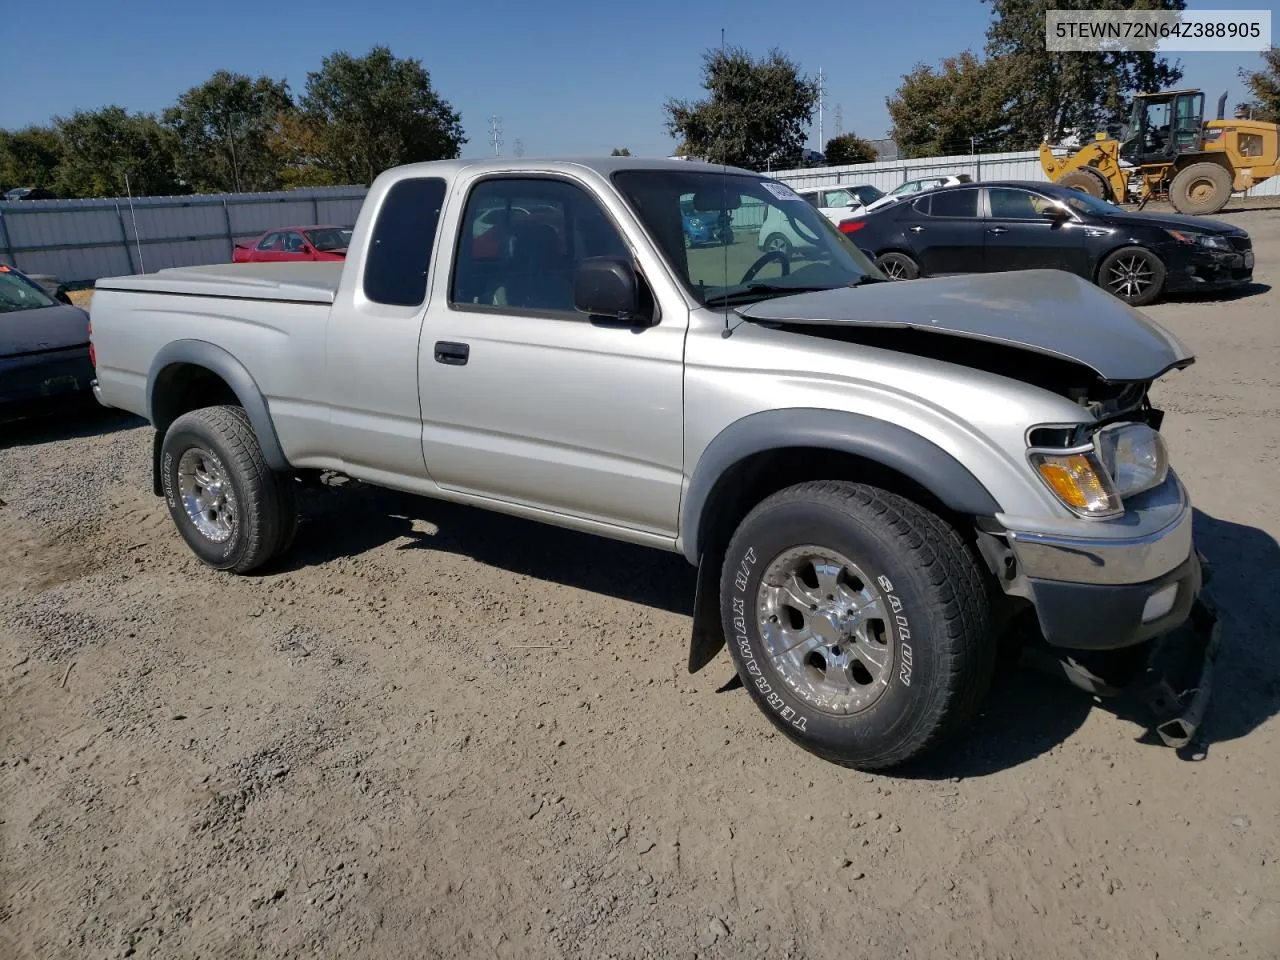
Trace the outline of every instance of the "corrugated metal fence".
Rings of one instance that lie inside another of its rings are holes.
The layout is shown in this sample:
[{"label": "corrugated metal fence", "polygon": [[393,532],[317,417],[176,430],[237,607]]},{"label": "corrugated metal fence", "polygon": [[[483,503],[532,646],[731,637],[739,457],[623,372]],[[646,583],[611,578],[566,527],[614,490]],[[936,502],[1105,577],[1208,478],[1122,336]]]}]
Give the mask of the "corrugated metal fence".
[{"label": "corrugated metal fence", "polygon": [[26,273],[51,275],[68,284],[89,283],[101,277],[154,271],[165,267],[230,262],[234,243],[280,226],[319,224],[353,227],[367,189],[362,186],[344,186],[269,193],[40,201],[0,202],[0,258]]},{"label": "corrugated metal fence", "polygon": [[869,184],[887,192],[906,181],[928,177],[967,174],[975,180],[1019,180],[1046,181],[1036,150],[1019,152],[900,160],[843,166],[776,171],[773,176],[796,187],[848,184]]}]

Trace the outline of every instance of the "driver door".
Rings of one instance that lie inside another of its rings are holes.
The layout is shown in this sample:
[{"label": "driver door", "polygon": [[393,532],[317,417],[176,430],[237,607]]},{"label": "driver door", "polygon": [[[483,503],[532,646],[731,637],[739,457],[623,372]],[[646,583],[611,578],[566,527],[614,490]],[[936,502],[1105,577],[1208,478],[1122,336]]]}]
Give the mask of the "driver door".
[{"label": "driver door", "polygon": [[[418,360],[423,454],[430,477],[444,489],[665,537],[676,537],[683,466],[683,345],[688,323],[688,310],[664,312],[655,326],[643,327],[591,319],[573,309],[573,280],[578,264],[587,257],[632,257],[616,223],[589,192],[565,177],[484,176],[470,186],[455,233],[465,239],[453,250],[453,262],[439,280],[425,317]],[[493,244],[475,241],[496,231]]]}]

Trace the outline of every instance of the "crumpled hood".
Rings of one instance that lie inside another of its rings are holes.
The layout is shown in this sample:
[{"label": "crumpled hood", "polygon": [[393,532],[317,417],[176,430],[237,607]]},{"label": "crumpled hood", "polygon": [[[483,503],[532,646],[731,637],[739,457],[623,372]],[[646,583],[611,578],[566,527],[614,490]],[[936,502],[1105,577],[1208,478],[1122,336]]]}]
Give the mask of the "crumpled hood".
[{"label": "crumpled hood", "polygon": [[1151,380],[1173,368],[1188,366],[1195,357],[1183,343],[1137,310],[1077,276],[1056,270],[1032,270],[882,283],[774,298],[737,309],[748,320],[803,325],[849,324],[880,328],[905,328],[998,343],[1082,364],[1106,381],[1116,383]]},{"label": "crumpled hood", "polygon": [[88,315],[81,309],[71,305],[59,304],[54,306],[0,313],[0,356],[14,356],[89,344]]}]

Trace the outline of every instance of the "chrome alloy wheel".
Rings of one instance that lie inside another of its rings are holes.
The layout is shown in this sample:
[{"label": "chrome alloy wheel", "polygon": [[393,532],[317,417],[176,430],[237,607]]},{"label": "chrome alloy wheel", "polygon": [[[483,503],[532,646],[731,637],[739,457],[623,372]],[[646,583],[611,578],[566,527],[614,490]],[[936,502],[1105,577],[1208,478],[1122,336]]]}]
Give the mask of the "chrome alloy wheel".
[{"label": "chrome alloy wheel", "polygon": [[179,492],[185,512],[202,535],[216,543],[224,542],[232,535],[236,518],[235,495],[222,463],[209,451],[196,447],[186,449],[179,460],[178,471]]},{"label": "chrome alloy wheel", "polygon": [[874,704],[888,686],[895,660],[889,612],[879,589],[855,564],[837,552],[817,546],[800,546],[781,553],[766,569],[757,592],[756,613],[764,649],[784,682],[808,704],[826,713],[839,716],[856,713]]},{"label": "chrome alloy wheel", "polygon": [[1119,258],[1109,267],[1107,285],[1111,291],[1122,298],[1135,298],[1140,296],[1150,287],[1154,280],[1152,267],[1145,257],[1136,254]]}]

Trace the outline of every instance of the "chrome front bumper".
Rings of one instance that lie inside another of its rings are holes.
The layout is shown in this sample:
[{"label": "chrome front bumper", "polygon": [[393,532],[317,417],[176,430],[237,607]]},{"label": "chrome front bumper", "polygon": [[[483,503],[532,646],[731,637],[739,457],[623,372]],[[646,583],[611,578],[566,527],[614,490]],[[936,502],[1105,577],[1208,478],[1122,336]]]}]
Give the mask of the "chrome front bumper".
[{"label": "chrome front bumper", "polygon": [[1192,550],[1192,507],[1184,501],[1182,510],[1174,521],[1156,531],[1131,537],[1072,537],[1032,532],[1008,531],[1008,540],[1021,572],[1030,578],[1097,584],[1135,584],[1152,580],[1167,573],[1186,561]]},{"label": "chrome front bumper", "polygon": [[1185,622],[1201,590],[1201,565],[1193,543],[1193,510],[1180,483],[1172,475],[1167,483],[1135,503],[1125,516],[1116,520],[1075,524],[1070,533],[1010,529],[1005,532],[1023,594],[1035,605],[1043,636],[1053,646],[1085,650],[1111,649],[1132,646],[1177,629]]}]

